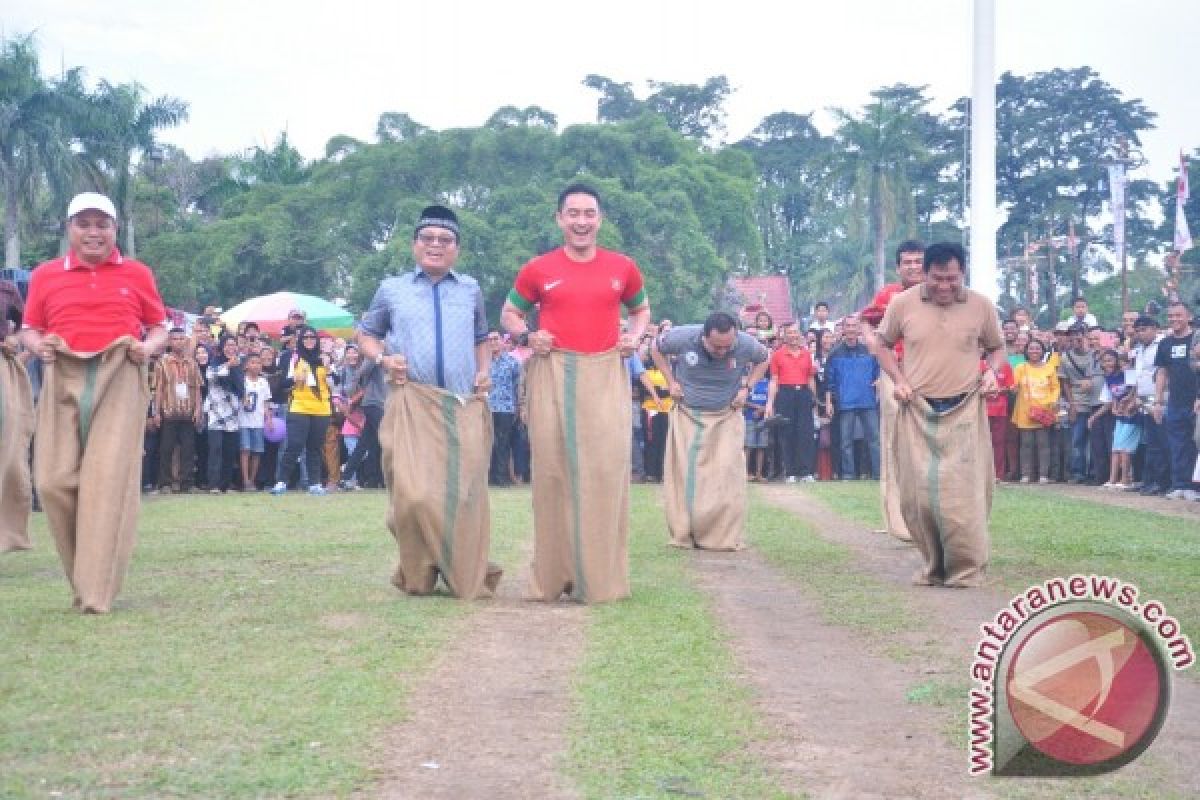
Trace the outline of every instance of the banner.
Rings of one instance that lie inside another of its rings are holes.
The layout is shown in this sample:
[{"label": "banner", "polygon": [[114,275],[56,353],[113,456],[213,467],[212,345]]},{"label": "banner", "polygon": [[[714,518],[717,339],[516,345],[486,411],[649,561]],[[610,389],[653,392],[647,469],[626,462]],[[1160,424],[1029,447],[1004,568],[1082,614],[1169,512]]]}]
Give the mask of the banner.
[{"label": "banner", "polygon": [[1113,231],[1114,251],[1119,262],[1125,251],[1125,197],[1126,177],[1124,164],[1110,164],[1108,168],[1111,193],[1111,207],[1113,215]]},{"label": "banner", "polygon": [[1181,152],[1180,157],[1180,170],[1177,182],[1177,190],[1174,241],[1174,251],[1182,253],[1191,248],[1193,244],[1185,213],[1185,205],[1190,196],[1188,168],[1186,159]]}]

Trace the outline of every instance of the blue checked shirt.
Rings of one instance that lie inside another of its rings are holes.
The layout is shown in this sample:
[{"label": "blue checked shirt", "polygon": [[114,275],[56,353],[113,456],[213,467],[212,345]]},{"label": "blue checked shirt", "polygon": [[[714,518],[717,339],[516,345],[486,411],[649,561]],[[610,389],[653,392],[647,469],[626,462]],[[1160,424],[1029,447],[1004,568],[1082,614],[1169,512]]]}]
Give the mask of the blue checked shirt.
[{"label": "blue checked shirt", "polygon": [[411,272],[387,278],[381,284],[359,326],[362,331],[384,341],[386,353],[405,355],[408,379],[420,383],[442,387],[455,394],[466,395],[473,391],[476,373],[475,346],[486,340],[488,331],[481,290],[475,279],[452,270],[436,284],[418,267]]}]

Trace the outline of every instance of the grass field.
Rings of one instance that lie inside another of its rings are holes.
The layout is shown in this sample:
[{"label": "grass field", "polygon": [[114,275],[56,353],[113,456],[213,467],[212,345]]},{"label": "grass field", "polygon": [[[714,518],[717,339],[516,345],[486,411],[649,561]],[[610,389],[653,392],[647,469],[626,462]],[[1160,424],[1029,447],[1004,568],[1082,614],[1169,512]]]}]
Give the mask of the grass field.
[{"label": "grass field", "polygon": [[[407,690],[475,607],[445,598],[406,599],[388,584],[396,549],[382,524],[385,498],[376,492],[315,499],[304,496],[169,497],[145,503],[131,574],[113,615],[88,618],[69,611],[70,594],[40,515],[34,518],[35,551],[0,557],[0,795],[4,797],[330,797],[370,791],[384,769],[379,734],[404,721]],[[747,695],[730,675],[731,659],[700,596],[688,583],[683,554],[663,547],[662,518],[649,488],[637,488],[632,533],[634,600],[588,610],[594,618],[577,685],[576,716],[566,769],[590,797],[609,797],[615,785],[631,797],[672,797],[689,788],[743,787],[746,796],[769,797],[777,793],[747,747],[758,733]],[[493,558],[517,574],[532,522],[527,491],[493,492]]]},{"label": "grass field", "polygon": [[[131,574],[113,615],[87,618],[69,611],[70,594],[40,516],[35,517],[35,551],[0,558],[0,797],[370,797],[388,768],[381,739],[404,721],[410,689],[479,606],[442,598],[407,599],[388,584],[396,550],[382,524],[385,498],[377,492],[326,497],[198,496],[161,498],[145,503]],[[574,682],[573,713],[562,770],[587,798],[779,797],[785,794],[754,745],[767,734],[705,594],[692,582],[687,553],[666,547],[662,512],[652,487],[634,487],[631,538],[633,599],[588,610],[587,639]],[[1060,498],[1047,505],[1046,494],[1003,488],[993,518],[995,570],[1013,591],[1053,575],[1092,570],[1134,581],[1180,619],[1185,631],[1200,630],[1197,548],[1200,524]],[[828,542],[787,513],[756,502],[751,509],[751,543],[820,602],[827,620],[872,638],[884,654],[901,661],[924,658],[937,644],[892,634],[922,630],[919,616],[898,589],[859,571],[848,548]],[[493,492],[493,557],[516,578],[532,526],[528,491]],[[817,484],[803,489],[851,518],[872,526],[879,521],[874,483]],[[934,679],[911,686],[909,702],[957,717],[961,687]]]}]

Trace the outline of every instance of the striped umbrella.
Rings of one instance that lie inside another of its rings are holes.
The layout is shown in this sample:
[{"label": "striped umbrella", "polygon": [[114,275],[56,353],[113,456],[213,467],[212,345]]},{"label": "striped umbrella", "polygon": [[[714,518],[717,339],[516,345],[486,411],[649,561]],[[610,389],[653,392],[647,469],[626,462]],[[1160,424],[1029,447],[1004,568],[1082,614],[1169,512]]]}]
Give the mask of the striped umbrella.
[{"label": "striped umbrella", "polygon": [[319,331],[336,336],[348,336],[353,334],[354,316],[345,309],[319,297],[287,291],[282,291],[248,299],[225,311],[221,316],[222,321],[232,330],[240,323],[248,321],[256,322],[263,333],[278,337],[284,326],[288,324],[288,315],[293,309],[305,311],[307,323]]}]

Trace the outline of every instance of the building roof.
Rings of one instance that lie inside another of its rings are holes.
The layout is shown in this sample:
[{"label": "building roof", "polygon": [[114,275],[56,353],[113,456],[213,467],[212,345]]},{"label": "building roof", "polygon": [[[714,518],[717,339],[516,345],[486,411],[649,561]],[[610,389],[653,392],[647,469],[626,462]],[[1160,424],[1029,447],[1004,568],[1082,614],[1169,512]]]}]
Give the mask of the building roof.
[{"label": "building roof", "polygon": [[776,327],[794,322],[789,281],[786,276],[778,275],[731,278],[733,286],[743,300],[740,311],[741,318],[747,323],[752,323],[755,314],[762,310],[766,310]]}]

